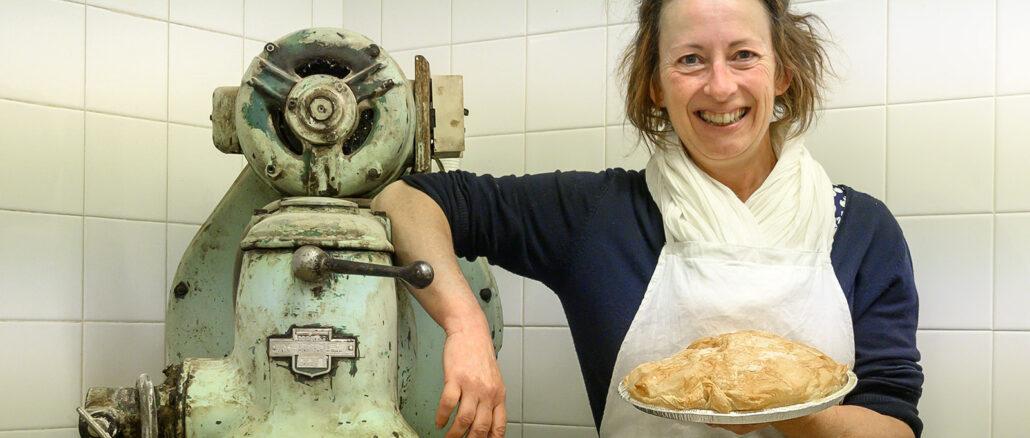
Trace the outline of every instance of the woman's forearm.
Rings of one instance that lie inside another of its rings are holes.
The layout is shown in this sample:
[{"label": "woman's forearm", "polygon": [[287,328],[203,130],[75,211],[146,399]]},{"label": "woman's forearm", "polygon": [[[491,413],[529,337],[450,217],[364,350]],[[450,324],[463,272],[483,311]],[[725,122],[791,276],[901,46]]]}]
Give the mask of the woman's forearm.
[{"label": "woman's forearm", "polygon": [[449,334],[462,331],[475,330],[488,333],[487,321],[459,267],[454,254],[451,231],[446,217],[436,202],[422,192],[398,181],[385,188],[372,202],[372,210],[384,212],[390,219],[392,227],[392,239],[398,264],[407,264],[417,260],[428,262],[434,268],[434,281],[427,288],[418,290],[409,287],[415,297],[431,317]]},{"label": "woman's forearm", "polygon": [[913,438],[914,434],[911,428],[905,423],[895,418],[881,414],[863,407],[848,405],[842,405],[830,408],[815,414],[797,419],[774,423],[774,427],[779,430],[788,438],[815,437],[866,438]]}]

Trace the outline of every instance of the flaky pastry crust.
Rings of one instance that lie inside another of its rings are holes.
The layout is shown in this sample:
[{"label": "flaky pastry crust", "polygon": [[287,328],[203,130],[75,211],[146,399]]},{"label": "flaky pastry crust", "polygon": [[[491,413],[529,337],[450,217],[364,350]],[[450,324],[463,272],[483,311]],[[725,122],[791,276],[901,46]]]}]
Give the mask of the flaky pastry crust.
[{"label": "flaky pastry crust", "polygon": [[668,358],[639,365],[625,377],[624,383],[630,395],[639,402],[674,410],[705,409],[723,413],[761,410],[808,402],[822,398],[840,389],[846,383],[848,367],[837,363],[817,349],[766,332],[750,330],[731,333],[696,340],[683,350]]}]

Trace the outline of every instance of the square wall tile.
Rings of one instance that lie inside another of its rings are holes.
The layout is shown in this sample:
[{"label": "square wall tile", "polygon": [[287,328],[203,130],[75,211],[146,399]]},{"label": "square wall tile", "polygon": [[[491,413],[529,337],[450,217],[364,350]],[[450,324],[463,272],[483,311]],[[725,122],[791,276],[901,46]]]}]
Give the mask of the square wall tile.
[{"label": "square wall tile", "polygon": [[382,0],[382,44],[388,51],[392,51],[423,47],[446,45],[451,43],[451,0]]},{"label": "square wall tile", "polygon": [[[0,41],[5,41],[4,54],[0,58],[0,71],[4,71],[4,78],[0,83],[0,97],[80,108],[84,105],[85,25],[85,6],[64,2],[41,2],[37,0],[10,0],[3,3],[4,14],[0,14]],[[46,37],[40,37],[40,29],[46,30]],[[58,54],[61,56],[46,56],[42,54]]]},{"label": "square wall tile", "polygon": [[1030,330],[1030,278],[1027,274],[1027,268],[1030,264],[1030,214],[1000,214],[995,216],[994,277],[995,281],[994,306],[994,329],[1011,330]]},{"label": "square wall tile", "polygon": [[947,438],[952,437],[990,437],[991,368],[992,348],[991,332],[921,331],[917,335],[917,341],[922,357],[921,364],[924,370],[925,379],[922,396],[918,407],[920,416],[925,426],[922,436]]},{"label": "square wall tile", "polygon": [[426,58],[430,65],[430,75],[441,75],[450,74],[451,56],[451,46],[440,46],[438,47],[422,48],[413,50],[389,52],[390,56],[394,59],[401,68],[407,79],[414,80],[414,60],[416,55],[421,55]]},{"label": "square wall tile", "polygon": [[84,324],[84,341],[83,353],[84,371],[83,398],[90,387],[120,387],[133,386],[140,374],[146,373],[156,386],[164,381],[164,323],[88,323]]},{"label": "square wall tile", "polygon": [[527,129],[533,131],[598,126],[604,124],[606,71],[604,67],[605,59],[605,28],[591,29],[534,36],[528,38],[527,115]]},{"label": "square wall tile", "polygon": [[628,124],[607,127],[605,133],[605,167],[638,170],[644,169],[651,157],[651,153],[647,146],[641,141],[635,128]]},{"label": "square wall tile", "polygon": [[85,0],[88,5],[127,13],[136,15],[140,15],[161,20],[168,20],[169,0]]},{"label": "square wall tile", "polygon": [[519,423],[512,423],[508,422],[505,434],[505,438],[523,438],[523,431],[522,429],[523,425]]},{"label": "square wall tile", "polygon": [[491,265],[491,271],[494,277],[498,287],[502,302],[502,307],[504,326],[521,326],[523,323],[522,317],[523,313],[523,298],[524,278],[497,266]]},{"label": "square wall tile", "polygon": [[[887,62],[885,49],[887,42],[887,0],[867,0],[859,2],[844,0],[832,0],[799,4],[798,10],[815,14],[825,21],[830,35],[825,35],[833,44],[826,44],[830,63],[839,78],[830,80],[824,107],[834,108],[885,104],[886,100],[886,82]],[[824,29],[819,30],[825,34]]]},{"label": "square wall tile", "polygon": [[638,12],[637,10],[638,2],[633,0],[606,0],[607,20],[607,24],[614,24],[632,22],[638,21]]},{"label": "square wall tile", "polygon": [[343,0],[313,0],[312,27],[328,27],[339,28],[343,27]]},{"label": "square wall tile", "polygon": [[[532,423],[591,426],[593,421],[582,376],[573,344],[571,334],[567,328],[525,328],[524,333],[524,392],[523,396],[524,410],[523,417],[525,422]],[[526,436],[542,436],[529,434],[525,429]]]},{"label": "square wall tile", "polygon": [[992,287],[993,223],[991,215],[960,215],[962,216],[903,217],[898,219],[910,248],[920,304],[919,327],[926,329],[990,329],[992,318]]},{"label": "square wall tile", "polygon": [[479,0],[452,0],[452,35],[454,43],[476,41],[526,35],[526,0],[483,1]]},{"label": "square wall tile", "polygon": [[1030,361],[1030,332],[995,332],[993,350],[992,402],[991,407],[992,415],[991,428],[994,437],[1016,437],[1026,433],[1028,422],[1025,409],[1030,405],[1030,373],[1026,373],[1026,366]]},{"label": "square wall tile", "polygon": [[82,236],[83,219],[79,217],[0,211],[0,242],[8,243],[0,246],[0,319],[36,319],[79,320],[82,315]]},{"label": "square wall tile", "polygon": [[506,390],[506,409],[508,421],[521,421],[522,417],[523,371],[523,328],[505,327],[503,334],[503,344],[498,355],[498,362]]},{"label": "square wall tile", "polygon": [[211,144],[212,129],[174,124],[170,124],[168,134],[169,141],[168,162],[168,221],[202,224],[221,200],[241,172],[239,155],[221,153]]},{"label": "square wall tile", "polygon": [[312,2],[301,2],[290,0],[245,0],[244,11],[244,37],[264,40],[267,42],[271,42],[296,31],[311,27],[312,21]]},{"label": "square wall tile", "polygon": [[606,113],[605,117],[607,125],[625,124],[625,108],[626,84],[621,71],[621,63],[624,52],[634,37],[638,26],[634,23],[622,25],[608,26],[607,31],[606,59],[608,74],[606,85],[607,92],[606,97]]},{"label": "square wall tile", "polygon": [[169,0],[169,20],[176,23],[242,36],[243,32],[243,22],[244,0],[222,0],[215,2],[207,0]]},{"label": "square wall tile", "polygon": [[508,39],[474,43],[453,46],[453,60],[452,71],[463,76],[464,88],[464,105],[470,112],[466,119],[466,135],[471,136],[524,132],[526,112],[526,38]]},{"label": "square wall tile", "polygon": [[167,123],[93,113],[87,113],[85,128],[85,213],[89,215],[159,221],[165,221],[167,130]]},{"label": "square wall tile", "polygon": [[165,308],[165,273],[166,267],[165,224],[159,223],[86,218],[85,233],[85,319],[96,321],[163,321]]},{"label": "square wall tile", "polygon": [[878,199],[883,200],[886,193],[886,107],[870,107],[822,111],[806,137],[805,143],[814,158],[819,161],[835,184],[844,184],[869,194]]},{"label": "square wall tile", "polygon": [[556,170],[569,171],[573,170],[588,171],[599,171],[604,169],[605,162],[604,151],[604,128],[591,128],[587,129],[528,133],[526,141],[526,172],[530,174],[550,172]]},{"label": "square wall tile", "polygon": [[86,71],[85,106],[90,110],[163,120],[167,117],[168,23],[95,8],[87,8],[86,21]]},{"label": "square wall tile", "polygon": [[8,396],[0,397],[0,430],[71,427],[77,425],[77,415],[73,408],[81,405],[80,393],[81,379],[81,323],[0,322],[0,344],[8,351],[17,352],[0,361],[0,386]]},{"label": "square wall tile", "polygon": [[594,427],[570,426],[550,425],[538,424],[523,424],[523,438],[595,438],[599,435]]},{"label": "square wall tile", "polygon": [[606,6],[604,2],[598,1],[570,0],[527,0],[527,24],[529,33],[534,34],[597,26],[603,26],[606,22]]},{"label": "square wall tile", "polygon": [[254,59],[264,51],[264,48],[267,43],[261,41],[249,39],[245,39],[243,43],[243,52],[241,73],[240,76],[246,73]]},{"label": "square wall tile", "polygon": [[243,45],[243,38],[172,24],[169,33],[170,42],[169,98],[169,121],[207,126],[211,126],[212,98],[215,88],[223,86],[238,86],[240,82],[241,56]]},{"label": "square wall tile", "polygon": [[1023,55],[1026,47],[1030,45],[1030,32],[1027,32],[1026,24],[1030,19],[1030,2],[1023,0],[997,0],[997,94],[1004,94],[1025,93],[1030,92],[1030,77],[1026,73],[1030,68],[1030,61]]},{"label": "square wall tile", "polygon": [[1030,211],[1030,176],[1030,172],[1027,172],[1027,163],[1030,163],[1030,125],[1025,122],[1030,113],[1030,96],[998,97],[996,101],[997,115],[996,163],[995,175],[996,187],[995,191],[996,211]]},{"label": "square wall tile", "polygon": [[[888,92],[888,98],[891,103],[990,96],[994,94],[995,64],[995,10],[993,3],[980,0],[892,0],[889,7]],[[856,26],[862,22],[855,20]]]},{"label": "square wall tile", "polygon": [[381,43],[382,39],[382,0],[344,0],[343,21],[343,28],[363,34],[374,42]]},{"label": "square wall tile", "polygon": [[166,277],[166,289],[171,290],[173,287],[173,281],[182,257],[192,241],[194,237],[200,230],[201,225],[191,225],[167,223],[167,238],[166,267],[165,271]]},{"label": "square wall tile", "polygon": [[466,148],[461,163],[461,169],[480,174],[487,174],[496,176],[513,175],[523,175],[525,171],[525,134],[510,134],[506,135],[479,137],[471,137],[466,139]]},{"label": "square wall tile", "polygon": [[524,282],[524,325],[543,327],[568,326],[568,322],[561,303],[556,294],[541,282],[526,278]]},{"label": "square wall tile", "polygon": [[993,201],[994,133],[994,103],[992,98],[982,99],[890,106],[888,110],[887,131],[887,203],[896,215],[991,212]]},{"label": "square wall tile", "polygon": [[0,162],[17,164],[7,167],[0,175],[0,208],[74,214],[81,214],[83,206],[84,114],[82,110],[71,110],[0,100]]},{"label": "square wall tile", "polygon": [[4,431],[0,432],[0,438],[76,438],[80,437],[79,432],[77,428],[67,428],[63,429],[26,430],[18,431]]}]

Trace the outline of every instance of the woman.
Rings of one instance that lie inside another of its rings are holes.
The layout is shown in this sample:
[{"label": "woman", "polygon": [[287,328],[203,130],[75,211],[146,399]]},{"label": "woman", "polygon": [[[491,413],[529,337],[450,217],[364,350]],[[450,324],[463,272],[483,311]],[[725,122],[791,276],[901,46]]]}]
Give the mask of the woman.
[{"label": "woman", "polygon": [[[459,172],[408,177],[386,189],[373,204],[391,217],[399,262],[424,259],[437,268],[437,281],[414,295],[445,330],[445,385],[436,419],[441,427],[457,406],[457,420],[446,436],[502,436],[505,422],[504,391],[483,317],[452,256],[483,256],[514,273],[539,280],[557,293],[567,315],[596,423],[602,436],[726,436],[753,432],[753,436],[914,436],[922,431],[916,408],[923,380],[914,338],[918,305],[907,247],[898,225],[882,202],[845,187],[835,187],[798,139],[810,123],[821,86],[824,55],[810,24],[815,17],[789,14],[787,0],[643,0],[639,12],[640,28],[624,62],[628,74],[627,117],[656,150],[644,173],[614,169],[599,173],[573,172],[496,178]],[[698,337],[751,328],[770,331],[813,345],[840,362],[852,364],[860,382],[843,405],[801,418],[778,423],[717,428],[662,419],[635,411],[613,392],[617,382],[637,364],[670,355]]]}]

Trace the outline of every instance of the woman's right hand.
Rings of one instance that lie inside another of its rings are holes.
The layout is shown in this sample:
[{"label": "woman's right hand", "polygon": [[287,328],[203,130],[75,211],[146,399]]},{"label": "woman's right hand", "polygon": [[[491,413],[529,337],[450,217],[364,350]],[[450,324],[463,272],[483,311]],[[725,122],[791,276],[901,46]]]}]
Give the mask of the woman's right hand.
[{"label": "woman's right hand", "polygon": [[452,412],[458,407],[453,425],[446,434],[446,438],[461,438],[467,433],[469,438],[504,438],[506,426],[505,389],[496,359],[488,327],[484,326],[447,333],[443,354],[444,376],[444,386],[436,416],[436,425],[438,429],[445,426]]}]

